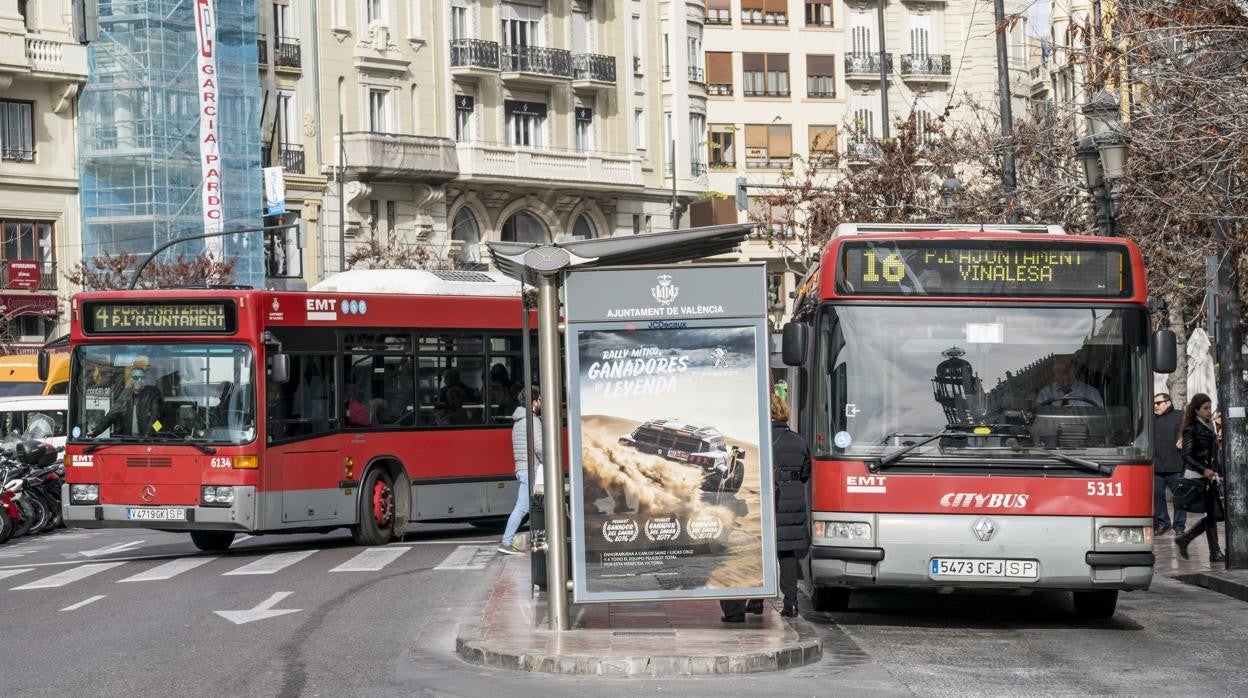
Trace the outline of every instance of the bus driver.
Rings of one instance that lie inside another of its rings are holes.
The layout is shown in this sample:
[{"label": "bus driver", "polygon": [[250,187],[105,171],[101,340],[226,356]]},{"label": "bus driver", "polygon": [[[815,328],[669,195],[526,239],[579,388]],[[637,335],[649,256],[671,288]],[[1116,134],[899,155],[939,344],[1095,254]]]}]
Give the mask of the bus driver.
[{"label": "bus driver", "polygon": [[1069,357],[1059,357],[1053,363],[1054,381],[1039,391],[1036,398],[1037,406],[1089,406],[1104,407],[1102,395],[1093,387],[1077,379],[1074,363]]}]

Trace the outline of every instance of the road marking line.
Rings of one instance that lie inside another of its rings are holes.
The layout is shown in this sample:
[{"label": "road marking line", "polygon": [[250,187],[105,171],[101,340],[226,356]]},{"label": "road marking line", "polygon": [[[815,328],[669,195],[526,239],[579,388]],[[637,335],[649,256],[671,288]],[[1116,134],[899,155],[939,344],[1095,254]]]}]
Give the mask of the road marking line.
[{"label": "road marking line", "polygon": [[89,557],[95,557],[114,553],[125,552],[142,545],[145,541],[139,540],[116,544],[95,550],[87,551],[80,551],[80,554]]},{"label": "road marking line", "polygon": [[293,593],[289,591],[281,591],[273,594],[267,599],[252,609],[228,611],[214,611],[214,613],[238,625],[258,620],[267,619],[301,611],[303,609],[272,609],[272,607]]},{"label": "road marking line", "polygon": [[477,570],[484,569],[488,563],[496,554],[495,546],[489,545],[460,545],[452,552],[438,565],[433,569],[438,570]]},{"label": "road marking line", "polygon": [[270,554],[248,564],[223,574],[222,576],[245,575],[263,575],[272,574],[286,567],[296,563],[314,554],[317,550],[308,550],[292,552]]},{"label": "road marking line", "polygon": [[8,569],[0,570],[0,579],[2,579],[33,570],[35,568],[29,567],[28,568]]},{"label": "road marking line", "polygon": [[378,571],[385,567],[407,552],[410,548],[400,547],[394,548],[372,548],[366,549],[347,561],[330,570],[330,572],[347,572]]},{"label": "road marking line", "polygon": [[389,544],[385,547],[397,547],[417,545],[449,545],[472,544],[489,544],[494,541],[488,540],[465,540],[453,539],[451,540],[408,541],[395,542]]},{"label": "road marking line", "polygon": [[125,562],[108,562],[106,563],[94,563],[84,564],[78,567],[58,573],[24,585],[12,588],[13,590],[39,589],[60,587],[121,565]]},{"label": "road marking line", "polygon": [[106,597],[105,595],[97,595],[75,604],[59,609],[63,612],[76,610]]},{"label": "road marking line", "polygon": [[176,559],[142,572],[120,580],[118,582],[130,582],[166,580],[212,561],[216,557],[208,557],[204,558],[186,558]]}]

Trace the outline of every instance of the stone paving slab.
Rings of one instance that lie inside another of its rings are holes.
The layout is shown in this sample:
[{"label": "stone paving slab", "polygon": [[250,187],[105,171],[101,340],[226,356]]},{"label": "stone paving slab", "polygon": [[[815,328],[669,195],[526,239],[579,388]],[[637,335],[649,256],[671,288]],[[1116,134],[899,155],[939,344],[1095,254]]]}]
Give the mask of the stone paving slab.
[{"label": "stone paving slab", "polygon": [[[1242,601],[1248,601],[1248,570],[1226,570],[1223,563],[1211,563],[1208,558],[1209,551],[1206,539],[1203,534],[1191,542],[1188,549],[1189,560],[1182,559],[1173,540],[1173,533],[1168,533],[1155,538],[1156,573],[1171,577],[1185,583],[1203,587]],[[1218,532],[1225,551],[1225,523],[1219,523]],[[1188,522],[1189,527],[1200,519],[1201,515],[1191,515]]]},{"label": "stone paving slab", "polygon": [[822,656],[822,640],[803,620],[783,618],[770,603],[764,605],[764,615],[748,615],[745,624],[722,624],[719,604],[714,601],[676,601],[640,603],[584,604],[570,606],[573,630],[561,633],[548,630],[544,597],[530,598],[528,556],[498,558],[486,571],[493,578],[488,580],[467,618],[461,623],[456,643],[457,653],[468,662],[505,669],[560,674],[616,676],[667,676],[750,673],[788,669],[818,661]]}]

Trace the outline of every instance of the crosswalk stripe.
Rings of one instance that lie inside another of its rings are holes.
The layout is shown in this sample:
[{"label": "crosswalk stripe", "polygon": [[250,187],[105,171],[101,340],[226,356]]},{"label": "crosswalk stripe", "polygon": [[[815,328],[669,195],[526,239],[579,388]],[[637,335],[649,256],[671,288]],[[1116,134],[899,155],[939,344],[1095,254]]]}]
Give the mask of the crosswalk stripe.
[{"label": "crosswalk stripe", "polygon": [[124,562],[109,562],[105,563],[91,563],[82,565],[21,586],[15,587],[11,590],[18,590],[52,588],[64,586],[107,570],[125,564]]},{"label": "crosswalk stripe", "polygon": [[489,562],[496,554],[495,547],[491,545],[460,545],[453,551],[438,565],[433,569],[438,570],[475,570],[484,569]]},{"label": "crosswalk stripe", "polygon": [[411,548],[367,548],[349,560],[330,570],[330,572],[346,572],[377,571],[382,569],[407,552]]},{"label": "crosswalk stripe", "polygon": [[314,554],[317,550],[300,551],[270,554],[236,569],[223,573],[223,576],[242,575],[263,575],[272,574],[286,567],[296,563]]},{"label": "crosswalk stripe", "polygon": [[166,580],[212,561],[216,557],[206,557],[202,558],[185,558],[175,559],[145,571],[120,580],[118,582],[132,582]]},{"label": "crosswalk stripe", "polygon": [[76,610],[101,599],[106,598],[105,595],[97,595],[84,600],[61,609],[62,612]]},{"label": "crosswalk stripe", "polygon": [[35,568],[19,568],[17,569],[10,569],[0,570],[0,579],[2,579],[33,570]]}]

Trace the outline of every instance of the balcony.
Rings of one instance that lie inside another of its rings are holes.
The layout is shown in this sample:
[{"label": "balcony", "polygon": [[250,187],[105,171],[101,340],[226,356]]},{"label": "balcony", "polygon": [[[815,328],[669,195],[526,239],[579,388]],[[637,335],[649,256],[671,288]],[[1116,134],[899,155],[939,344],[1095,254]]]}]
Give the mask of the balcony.
[{"label": "balcony", "polygon": [[450,40],[450,63],[452,75],[477,76],[496,73],[499,69],[500,63],[499,45],[495,42],[473,39],[460,39]]},{"label": "balcony", "polygon": [[454,142],[449,138],[368,132],[349,132],[344,135],[347,176],[363,180],[392,180],[428,182],[443,182],[455,178],[460,171]]},{"label": "balcony", "polygon": [[281,165],[285,173],[298,174],[305,174],[305,156],[303,146],[298,144],[286,143],[280,143],[280,155]]},{"label": "balcony", "polygon": [[275,67],[291,69],[293,71],[301,71],[301,47],[298,39],[287,37],[278,37],[275,42],[273,62]]},{"label": "balcony", "polygon": [[38,33],[30,33],[21,38],[20,34],[11,41],[0,42],[0,82],[6,76],[14,76],[38,80],[53,81],[85,82],[88,72],[86,47],[71,40],[66,36]]},{"label": "balcony", "polygon": [[523,82],[540,85],[549,85],[563,83],[572,77],[572,54],[567,50],[535,46],[513,45],[502,45],[500,50],[502,77],[504,81]]},{"label": "balcony", "polygon": [[574,87],[580,88],[597,87],[608,87],[616,83],[616,75],[615,58],[611,56],[592,54],[574,54],[572,58],[572,74]]},{"label": "balcony", "polygon": [[8,261],[0,261],[0,289],[22,289],[32,291],[38,290],[45,291],[57,291],[57,262],[42,262],[38,260],[11,260],[28,262],[28,265],[38,265],[38,286],[34,286],[34,280],[24,276],[18,279],[16,284],[11,282],[9,265]]},{"label": "balcony", "polygon": [[705,73],[703,68],[699,66],[691,66],[688,67],[688,74],[689,82],[700,84],[705,84]]},{"label": "balcony", "polygon": [[[847,80],[879,80],[881,71],[879,53],[849,53],[844,56],[845,76]],[[893,67],[892,54],[885,54],[884,68],[885,72],[892,72]]]},{"label": "balcony", "polygon": [[851,138],[846,141],[845,156],[846,161],[852,166],[857,165],[864,165],[877,158],[881,155],[881,150],[877,144],[865,138]]},{"label": "balcony", "polygon": [[614,190],[639,188],[643,186],[640,160],[634,154],[600,153],[579,153],[572,151],[522,147],[503,144],[474,142],[457,144],[461,179],[535,181],[573,185],[582,190]]},{"label": "balcony", "polygon": [[924,54],[901,54],[900,59],[900,74],[903,80],[918,82],[949,82],[951,75],[951,57],[947,54],[936,55]]}]

